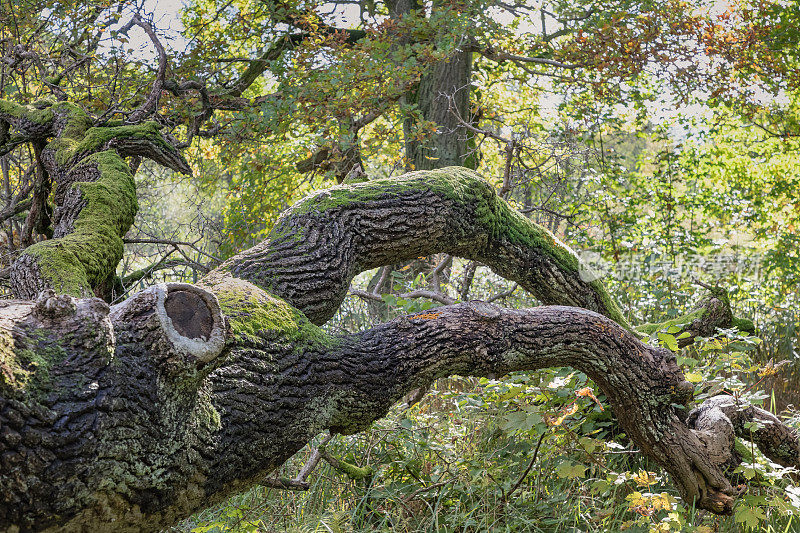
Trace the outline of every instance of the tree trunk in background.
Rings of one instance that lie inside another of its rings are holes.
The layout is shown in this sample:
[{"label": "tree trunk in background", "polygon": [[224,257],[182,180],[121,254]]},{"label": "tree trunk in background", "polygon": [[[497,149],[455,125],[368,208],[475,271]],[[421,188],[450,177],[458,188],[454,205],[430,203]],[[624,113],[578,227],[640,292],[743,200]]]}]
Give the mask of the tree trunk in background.
[{"label": "tree trunk in background", "polygon": [[[410,106],[415,106],[422,120],[432,122],[436,128],[434,135],[428,130],[425,140],[417,140],[415,131],[416,121],[410,117],[404,119],[404,129],[407,169],[412,170],[428,170],[452,166],[463,166],[466,160],[468,132],[459,121],[459,117],[467,123],[470,119],[470,102],[472,66],[472,52],[468,38],[465,34],[462,42],[456,44],[456,50],[447,60],[434,64],[422,77],[416,88],[405,95],[402,104]],[[398,18],[414,10],[422,9],[417,3],[411,0],[402,0],[391,4],[391,16]],[[434,2],[432,10],[442,9],[439,2]]]},{"label": "tree trunk in background", "polygon": [[436,64],[420,81],[418,89],[407,97],[407,102],[416,104],[424,120],[433,122],[436,126],[436,133],[421,141],[413,139],[413,122],[407,119],[404,123],[404,130],[408,162],[414,170],[429,170],[443,167],[464,165],[467,155],[467,146],[468,132],[460,122],[459,118],[468,123],[470,119],[470,87],[472,64],[472,53],[469,49],[468,44],[464,43],[464,50],[459,50],[447,61]]}]

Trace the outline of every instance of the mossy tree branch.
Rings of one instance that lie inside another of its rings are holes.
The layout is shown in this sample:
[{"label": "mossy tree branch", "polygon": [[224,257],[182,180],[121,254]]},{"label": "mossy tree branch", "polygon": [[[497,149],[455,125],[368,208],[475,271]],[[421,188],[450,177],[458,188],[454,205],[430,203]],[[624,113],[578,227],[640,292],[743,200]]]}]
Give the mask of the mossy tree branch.
[{"label": "mossy tree branch", "polygon": [[[322,430],[347,434],[363,430],[409,392],[450,374],[477,376],[568,365],[586,372],[603,390],[626,431],[643,452],[666,468],[686,501],[718,513],[730,513],[735,494],[722,466],[713,460],[700,427],[689,427],[675,409],[689,401],[693,390],[668,350],[643,344],[630,327],[592,310],[555,306],[513,311],[478,302],[462,303],[408,316],[353,335],[330,336],[318,327],[340,302],[354,272],[437,248],[485,261],[542,298],[584,303],[614,316],[602,285],[582,279],[578,258],[544,231],[512,212],[477,175],[462,169],[448,169],[326,191],[298,204],[288,212],[265,243],[234,258],[206,276],[199,286],[171,284],[152,287],[111,308],[101,301],[45,293],[35,302],[11,301],[0,305],[0,461],[0,527],[36,531],[54,527],[77,531],[156,531],[230,495],[259,483]],[[777,444],[769,432],[752,437],[763,450]]]},{"label": "mossy tree branch", "polygon": [[[11,268],[11,289],[17,297],[32,299],[42,290],[50,288],[62,293],[78,296],[105,295],[111,287],[111,279],[123,253],[122,237],[131,226],[137,209],[135,186],[131,170],[124,156],[144,156],[179,172],[190,173],[190,169],[182,155],[163,138],[155,121],[126,125],[93,126],[93,120],[82,108],[67,102],[40,101],[30,106],[23,106],[7,101],[0,101],[0,123],[6,123],[11,130],[40,146],[40,161],[54,187],[55,209],[52,228],[42,228],[48,233],[52,231],[52,239],[37,243],[25,249]],[[47,198],[38,198],[41,204]]]},{"label": "mossy tree branch", "polygon": [[[326,322],[337,310],[354,276],[365,270],[442,252],[481,262],[505,278],[515,281],[545,304],[575,306],[599,312],[626,327],[631,328],[605,287],[575,253],[547,230],[516,212],[476,172],[460,167],[451,167],[438,170],[413,172],[400,177],[330,188],[313,195],[295,205],[281,217],[266,241],[228,260],[219,270],[250,281],[290,302],[317,324]],[[720,293],[700,301],[692,316],[674,320],[695,336],[713,334],[717,327],[733,327],[728,295]],[[640,331],[650,334],[672,324],[645,324]]]}]

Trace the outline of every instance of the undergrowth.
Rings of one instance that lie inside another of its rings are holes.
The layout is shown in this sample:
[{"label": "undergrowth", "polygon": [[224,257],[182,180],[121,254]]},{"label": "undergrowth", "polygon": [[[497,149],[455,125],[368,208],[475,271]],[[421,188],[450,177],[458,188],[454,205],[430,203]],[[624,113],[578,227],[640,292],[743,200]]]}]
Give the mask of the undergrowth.
[{"label": "undergrowth", "polygon": [[[741,444],[753,454],[737,470],[748,491],[739,499],[732,517],[720,517],[692,508],[682,501],[661,469],[639,454],[612,417],[607,403],[582,373],[564,368],[509,375],[500,380],[457,378],[442,380],[414,406],[400,405],[366,432],[350,437],[337,436],[327,446],[327,451],[354,464],[372,466],[376,474],[366,480],[352,482],[323,462],[311,478],[308,492],[291,492],[258,487],[191,518],[173,531],[186,533],[284,531],[293,532],[428,531],[451,532],[503,531],[558,532],[728,532],[752,530],[783,533],[800,529],[800,489],[793,484],[789,470],[770,463],[746,441]],[[754,365],[751,356],[760,340],[729,330],[683,351],[680,359],[689,380],[697,383],[696,400],[725,391],[769,409],[772,398],[759,390],[759,384],[777,371],[776,364]],[[294,477],[310,454],[308,446],[283,467],[277,476]],[[662,331],[653,341],[672,345],[671,331]]]}]

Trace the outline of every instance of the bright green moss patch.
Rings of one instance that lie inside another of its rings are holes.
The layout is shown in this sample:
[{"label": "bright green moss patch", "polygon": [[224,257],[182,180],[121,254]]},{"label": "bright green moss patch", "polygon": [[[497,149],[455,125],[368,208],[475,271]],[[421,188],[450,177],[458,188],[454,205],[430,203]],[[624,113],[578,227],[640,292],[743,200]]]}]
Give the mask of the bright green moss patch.
[{"label": "bright green moss patch", "polygon": [[409,191],[429,191],[454,200],[469,201],[491,190],[490,186],[476,173],[468,169],[460,167],[449,167],[437,170],[411,172],[402,176],[332,187],[298,202],[286,215],[300,215],[314,212],[318,213],[359,202],[372,201]]},{"label": "bright green moss patch", "polygon": [[157,122],[149,121],[141,124],[133,125],[125,125],[110,127],[93,127],[88,129],[80,142],[75,148],[75,154],[78,154],[94,150],[113,139],[123,139],[127,138],[142,139],[147,139],[154,144],[160,145],[165,149],[172,149],[163,139],[159,131],[159,126]]},{"label": "bright green moss patch", "polygon": [[91,122],[85,114],[76,116],[70,120],[63,133],[47,146],[55,150],[58,163],[64,165],[68,164],[72,158],[99,149],[106,143],[114,139],[147,139],[154,144],[159,145],[166,150],[171,149],[159,134],[159,127],[156,122],[150,121],[135,125],[125,125],[109,127],[91,127]]},{"label": "bright green moss patch", "polygon": [[203,281],[214,293],[220,304],[223,313],[228,317],[234,337],[241,339],[261,339],[267,337],[281,337],[294,342],[311,342],[331,346],[334,339],[312,323],[298,310],[283,300],[275,297],[249,282],[230,276],[225,276],[218,278],[210,278]]},{"label": "bright green moss patch", "polygon": [[91,287],[83,263],[79,257],[66,243],[60,239],[44,241],[34,244],[22,253],[35,258],[40,274],[56,292],[77,297],[86,297],[91,295]]},{"label": "bright green moss patch", "polygon": [[8,100],[4,100],[0,99],[0,113],[19,119],[23,118],[37,124],[45,124],[53,120],[53,111],[49,107],[42,109],[37,109],[37,104],[40,105],[51,102],[37,101],[30,105],[23,105],[17,104]]},{"label": "bright green moss patch", "polygon": [[96,166],[101,177],[95,182],[76,182],[72,187],[78,187],[86,204],[75,221],[73,232],[59,239],[40,242],[26,249],[24,253],[35,257],[42,277],[57,291],[74,296],[90,296],[92,287],[104,281],[115,269],[123,254],[122,236],[132,224],[138,207],[134,181],[128,166],[116,152],[108,150],[87,156],[82,163]]},{"label": "bright green moss patch", "polygon": [[328,454],[325,446],[320,446],[319,449],[321,453],[325,455],[329,463],[334,468],[351,479],[354,480],[361,480],[370,477],[374,474],[374,470],[368,465],[364,467],[360,467],[332,456]]},{"label": "bright green moss patch", "polygon": [[543,227],[531,221],[512,208],[504,201],[498,198],[497,208],[488,221],[491,225],[494,238],[506,238],[513,244],[525,247],[532,247],[542,251],[554,260],[563,269],[570,272],[578,272],[580,261],[576,254],[564,243]]}]

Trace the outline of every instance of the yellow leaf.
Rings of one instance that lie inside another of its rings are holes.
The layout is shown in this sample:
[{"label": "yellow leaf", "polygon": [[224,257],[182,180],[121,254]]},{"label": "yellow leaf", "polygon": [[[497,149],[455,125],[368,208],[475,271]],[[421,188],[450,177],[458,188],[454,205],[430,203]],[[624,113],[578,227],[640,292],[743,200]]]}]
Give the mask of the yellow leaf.
[{"label": "yellow leaf", "polygon": [[562,415],[554,419],[550,417],[546,417],[546,421],[552,426],[558,426],[562,424],[565,418],[573,414],[578,410],[579,406],[574,402],[567,406],[562,409]]},{"label": "yellow leaf", "polygon": [[654,484],[656,481],[655,474],[644,470],[638,470],[640,471],[631,478],[636,482],[638,486],[648,486]]},{"label": "yellow leaf", "polygon": [[602,405],[593,393],[592,389],[589,387],[585,387],[578,390],[575,394],[579,397],[587,397],[593,400],[599,407],[602,412],[604,410]]},{"label": "yellow leaf", "polygon": [[697,373],[686,373],[685,376],[686,380],[692,383],[699,383],[703,380],[702,375],[701,375]]}]

